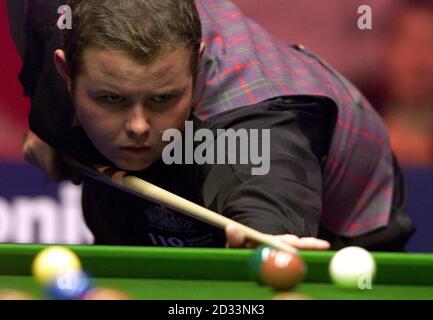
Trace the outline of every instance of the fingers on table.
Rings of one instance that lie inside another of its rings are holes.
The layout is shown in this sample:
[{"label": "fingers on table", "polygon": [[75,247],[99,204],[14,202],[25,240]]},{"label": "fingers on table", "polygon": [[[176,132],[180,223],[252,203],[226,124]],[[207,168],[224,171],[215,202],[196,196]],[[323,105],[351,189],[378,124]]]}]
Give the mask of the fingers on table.
[{"label": "fingers on table", "polygon": [[282,235],[277,237],[286,243],[297,248],[303,250],[326,250],[330,249],[330,245],[327,241],[311,237],[300,238],[296,236],[292,235]]},{"label": "fingers on table", "polygon": [[327,241],[315,238],[300,238],[298,244],[299,242],[299,248],[311,249],[318,250],[328,250],[330,249],[330,245]]},{"label": "fingers on table", "polygon": [[[302,238],[292,235],[286,234],[288,235],[280,235],[275,237],[289,245],[295,247],[302,250],[329,250],[331,245],[327,241],[311,237],[306,237]],[[226,229],[227,242],[226,247],[233,248],[253,248],[257,247],[258,243],[256,241],[250,240],[246,238],[242,231],[234,225],[229,225]]]}]

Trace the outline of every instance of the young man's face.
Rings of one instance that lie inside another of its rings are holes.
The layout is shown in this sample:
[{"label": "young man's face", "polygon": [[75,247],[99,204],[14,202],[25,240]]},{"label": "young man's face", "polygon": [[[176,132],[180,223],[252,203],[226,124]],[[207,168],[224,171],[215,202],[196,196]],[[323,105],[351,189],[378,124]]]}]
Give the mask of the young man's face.
[{"label": "young man's face", "polygon": [[124,53],[94,49],[86,49],[83,56],[83,71],[77,76],[73,99],[78,119],[96,148],[106,157],[121,169],[131,171],[144,170],[161,157],[162,151],[167,142],[162,142],[162,135],[164,130],[174,128],[182,131],[191,111],[193,94],[193,79],[190,66],[190,52],[186,49],[179,49],[171,53],[161,56],[149,65],[141,65]]}]

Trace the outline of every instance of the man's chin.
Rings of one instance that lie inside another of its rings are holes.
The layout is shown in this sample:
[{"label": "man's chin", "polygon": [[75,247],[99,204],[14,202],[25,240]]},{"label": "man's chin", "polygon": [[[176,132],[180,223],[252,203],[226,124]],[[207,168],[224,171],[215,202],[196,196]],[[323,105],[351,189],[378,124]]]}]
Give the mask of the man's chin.
[{"label": "man's chin", "polygon": [[120,161],[115,162],[116,166],[120,169],[126,171],[142,171],[147,169],[151,166],[153,162],[151,161],[125,161],[120,160]]}]

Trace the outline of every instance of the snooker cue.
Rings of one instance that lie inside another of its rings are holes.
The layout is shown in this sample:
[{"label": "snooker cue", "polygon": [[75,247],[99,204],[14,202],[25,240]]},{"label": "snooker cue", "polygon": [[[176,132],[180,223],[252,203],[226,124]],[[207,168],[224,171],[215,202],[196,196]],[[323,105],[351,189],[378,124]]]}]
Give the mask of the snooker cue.
[{"label": "snooker cue", "polygon": [[107,166],[88,164],[74,160],[70,158],[65,158],[65,162],[74,168],[80,173],[114,187],[169,208],[224,230],[228,225],[233,224],[250,240],[286,251],[297,254],[297,249],[285,243],[272,235],[266,234],[246,226],[233,220],[179,196],[135,176],[131,175],[124,171]]}]

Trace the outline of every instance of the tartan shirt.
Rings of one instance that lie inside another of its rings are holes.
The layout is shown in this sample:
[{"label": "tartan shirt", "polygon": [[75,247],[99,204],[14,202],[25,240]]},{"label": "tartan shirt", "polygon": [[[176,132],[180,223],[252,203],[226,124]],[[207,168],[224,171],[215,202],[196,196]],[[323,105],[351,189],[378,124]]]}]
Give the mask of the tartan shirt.
[{"label": "tartan shirt", "polygon": [[224,111],[255,104],[275,97],[305,95],[326,97],[332,100],[338,108],[338,116],[328,158],[323,172],[322,191],[322,211],[321,224],[336,235],[353,237],[367,233],[387,225],[390,217],[394,181],[392,153],[387,132],[382,121],[359,91],[343,77],[324,62],[301,46],[290,46],[274,38],[256,23],[244,16],[234,4],[226,0],[195,0],[201,19],[206,50],[202,60],[196,95],[196,115],[203,120]]}]

